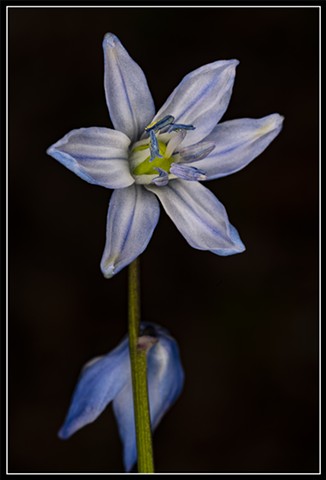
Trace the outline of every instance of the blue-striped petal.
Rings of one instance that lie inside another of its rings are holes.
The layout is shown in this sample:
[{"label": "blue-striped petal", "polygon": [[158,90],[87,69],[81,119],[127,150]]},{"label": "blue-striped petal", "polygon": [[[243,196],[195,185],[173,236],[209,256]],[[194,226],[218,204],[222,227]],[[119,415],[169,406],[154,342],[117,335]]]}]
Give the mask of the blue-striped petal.
[{"label": "blue-striped petal", "polygon": [[107,355],[97,358],[85,365],[82,371],[73,395],[70,407],[65,421],[58,434],[61,439],[67,439],[77,431],[97,418],[111,401],[116,397],[130,379],[130,363],[128,341],[126,337],[116,348]]},{"label": "blue-striped petal", "polygon": [[104,81],[106,100],[112,122],[115,128],[125,133],[132,141],[136,141],[140,136],[144,129],[151,121],[155,113],[154,103],[144,74],[142,70],[138,65],[130,56],[117,37],[112,32],[105,35],[103,42],[104,56]]},{"label": "blue-striped petal", "polygon": [[108,210],[106,236],[106,242],[101,262],[101,269],[105,278],[110,278],[130,263],[144,251],[150,240],[159,218],[160,209],[158,201],[152,193],[147,191],[141,186],[135,184],[125,189],[115,190],[112,194]]},{"label": "blue-striped petal", "polygon": [[89,183],[113,189],[126,187],[134,183],[134,179],[130,173],[128,159],[128,149],[130,142],[129,138],[121,132],[110,129],[97,127],[74,129],[46,150],[48,154],[57,160],[78,176]]},{"label": "blue-striped petal", "polygon": [[278,114],[272,114],[259,119],[244,118],[224,122],[216,126],[209,136],[204,140],[215,144],[214,150],[205,158],[201,160],[192,162],[191,165],[204,170],[208,180],[226,176],[236,172],[243,168],[264,151],[267,147],[281,131],[283,122],[283,117]]},{"label": "blue-striped petal", "polygon": [[175,117],[175,123],[193,125],[196,129],[188,132],[183,144],[184,146],[194,144],[200,141],[210,133],[216,125],[226,110],[231,96],[235,75],[235,68],[239,62],[236,60],[230,60],[226,61],[217,61],[199,68],[185,76],[181,82],[172,93],[155,116],[154,121],[170,114]]},{"label": "blue-striped petal", "polygon": [[[152,430],[154,431],[163,416],[179,396],[183,387],[184,379],[184,374],[180,358],[178,346],[176,342],[170,335],[168,331],[155,324],[147,324],[141,323],[143,328],[149,327],[152,331],[151,335],[155,335],[158,341],[154,345],[149,351],[147,356],[148,376],[148,388]],[[119,429],[119,433],[123,444],[123,454],[125,470],[129,472],[132,468],[137,458],[136,440],[131,381],[120,392],[113,401],[113,406]]]},{"label": "blue-striped petal", "polygon": [[201,250],[208,250],[220,255],[229,255],[242,252],[245,248],[236,231],[231,225],[224,207],[210,191],[198,182],[190,182],[178,179],[170,181],[168,185],[160,188],[153,185],[146,185],[146,189],[150,190],[156,194],[161,202],[166,212],[181,233],[192,247]]}]

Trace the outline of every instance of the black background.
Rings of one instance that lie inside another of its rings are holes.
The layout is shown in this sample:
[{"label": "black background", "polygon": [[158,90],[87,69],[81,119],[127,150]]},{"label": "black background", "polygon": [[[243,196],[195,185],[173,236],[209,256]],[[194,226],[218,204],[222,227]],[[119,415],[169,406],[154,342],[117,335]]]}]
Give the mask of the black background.
[{"label": "black background", "polygon": [[9,472],[122,472],[121,448],[111,406],[97,420],[64,443],[55,436],[64,418],[79,370],[86,361],[113,348],[126,332],[127,304],[127,282],[126,269],[110,280],[103,279],[99,266],[105,239],[105,222],[110,191],[87,184],[47,155],[45,149],[73,128],[111,125],[104,98],[102,38],[107,31],[116,34],[145,73],[158,108],[185,74],[202,65],[220,59],[239,58],[232,100],[223,120],[245,117],[259,117],[276,112],[286,116],[283,132],[257,160],[237,174],[205,184],[221,199],[247,248],[244,254],[224,258],[190,248],[164,213],[142,260],[142,318],[165,325],[179,342],[187,381],[182,395],[158,427],[154,437],[156,469],[160,472],[316,472],[318,468],[318,183],[318,57],[319,11],[315,8],[126,8],[10,8],[9,13],[9,336]]}]

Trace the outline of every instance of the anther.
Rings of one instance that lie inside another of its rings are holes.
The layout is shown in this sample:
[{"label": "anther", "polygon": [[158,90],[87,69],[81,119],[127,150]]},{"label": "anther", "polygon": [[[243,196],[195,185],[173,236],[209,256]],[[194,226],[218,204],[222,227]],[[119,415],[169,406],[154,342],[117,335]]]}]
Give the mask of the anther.
[{"label": "anther", "polygon": [[166,171],[158,167],[154,168],[158,171],[159,174],[160,175],[154,178],[153,177],[152,183],[153,183],[158,186],[163,186],[167,185],[168,181],[169,181],[168,174]]},{"label": "anther", "polygon": [[196,128],[192,125],[182,124],[173,124],[169,127],[168,132],[169,133],[173,131],[184,130],[193,130]]},{"label": "anther", "polygon": [[167,115],[162,119],[151,123],[145,127],[145,131],[148,132],[148,133],[152,131],[157,132],[167,126],[173,123],[175,118],[171,115]]},{"label": "anther", "polygon": [[150,158],[150,162],[154,160],[154,159],[158,157],[160,158],[164,157],[160,154],[158,142],[155,134],[154,130],[150,130],[150,154],[151,152]]},{"label": "anther", "polygon": [[172,163],[170,170],[171,173],[182,179],[190,181],[195,181],[206,180],[206,172],[200,169],[182,164],[180,164]]}]

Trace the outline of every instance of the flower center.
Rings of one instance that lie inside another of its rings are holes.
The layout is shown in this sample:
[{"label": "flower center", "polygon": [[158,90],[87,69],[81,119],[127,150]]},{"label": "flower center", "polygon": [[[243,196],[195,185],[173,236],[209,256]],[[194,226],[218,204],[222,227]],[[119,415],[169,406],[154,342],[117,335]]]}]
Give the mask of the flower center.
[{"label": "flower center", "polygon": [[[133,175],[157,175],[159,168],[169,173],[171,165],[174,161],[173,156],[166,155],[167,149],[167,145],[158,139],[158,151],[161,156],[155,156],[152,160],[150,155],[143,161],[133,169]],[[150,146],[145,144],[136,147],[131,151],[134,153],[139,152],[145,150],[149,150]]]},{"label": "flower center", "polygon": [[178,153],[177,149],[185,137],[187,130],[192,130],[196,128],[191,125],[178,124],[174,123],[175,118],[171,115],[167,115],[161,119],[153,122],[145,127],[145,134],[148,137],[133,144],[131,150],[129,158],[132,176],[133,175],[137,184],[146,184],[153,183],[159,186],[163,186],[167,184],[170,179],[176,178],[171,169],[171,164],[173,169],[173,164],[178,161]]}]

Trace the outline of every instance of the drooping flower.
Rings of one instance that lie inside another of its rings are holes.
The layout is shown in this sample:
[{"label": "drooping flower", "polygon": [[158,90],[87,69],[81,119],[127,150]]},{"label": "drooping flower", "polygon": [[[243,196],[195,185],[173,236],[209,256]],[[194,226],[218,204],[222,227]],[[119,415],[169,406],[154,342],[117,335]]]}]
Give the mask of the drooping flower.
[{"label": "drooping flower", "polygon": [[[61,439],[67,439],[81,428],[97,419],[111,401],[113,401],[113,409],[118,425],[120,437],[123,444],[123,457],[125,470],[130,472],[137,459],[136,440],[129,350],[128,339],[126,336],[115,349],[103,356],[94,358],[84,366],[79,377],[65,421],[58,434]],[[147,352],[147,370],[148,390],[152,432],[156,428],[163,416],[176,400],[182,391],[184,380],[184,374],[179,354],[178,346],[167,330],[154,323],[142,322],[140,326],[140,336],[138,340],[141,345]]]},{"label": "drooping flower", "polygon": [[245,118],[218,123],[226,110],[231,96],[238,60],[217,61],[201,67],[186,75],[156,114],[152,97],[143,71],[131,58],[117,37],[109,32],[103,40],[105,67],[104,85],[107,105],[115,130],[101,127],[81,128],[70,132],[48,149],[48,153],[84,180],[114,190],[110,200],[107,219],[106,242],[101,262],[101,268],[105,277],[110,278],[130,263],[144,251],[148,244],[158,221],[160,209],[158,198],[167,214],[190,245],[196,249],[207,250],[219,255],[230,255],[242,252],[245,248],[236,229],[229,221],[225,208],[213,194],[200,183],[205,180],[211,180],[237,172],[259,155],[279,133],[282,127],[283,117],[278,114],[272,114],[259,119]]}]

